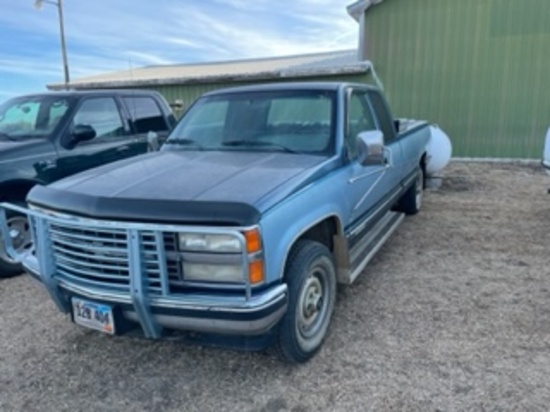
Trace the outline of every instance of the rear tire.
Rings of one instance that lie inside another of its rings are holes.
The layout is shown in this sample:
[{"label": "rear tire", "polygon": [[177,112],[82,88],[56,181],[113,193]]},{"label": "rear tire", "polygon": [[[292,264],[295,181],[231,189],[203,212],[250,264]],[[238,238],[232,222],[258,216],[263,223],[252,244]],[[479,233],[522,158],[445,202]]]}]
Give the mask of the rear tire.
[{"label": "rear tire", "polygon": [[423,198],[424,182],[424,170],[422,166],[419,166],[417,170],[418,172],[417,176],[414,183],[405,193],[400,200],[398,206],[398,211],[403,212],[408,215],[413,215],[419,212],[422,205]]},{"label": "rear tire", "polygon": [[[9,232],[15,249],[19,252],[32,248],[32,241],[29,223],[26,216],[6,209],[6,214]],[[12,258],[7,255],[2,238],[0,235],[0,278],[5,278],[21,274],[24,272],[21,264],[14,261]]]},{"label": "rear tire", "polygon": [[289,300],[287,311],[281,322],[277,346],[278,351],[283,360],[290,363],[299,363],[307,361],[320,349],[327,332],[335,305],[336,289],[336,272],[333,256],[325,246],[315,241],[299,241],[292,249],[285,271],[288,286]]}]

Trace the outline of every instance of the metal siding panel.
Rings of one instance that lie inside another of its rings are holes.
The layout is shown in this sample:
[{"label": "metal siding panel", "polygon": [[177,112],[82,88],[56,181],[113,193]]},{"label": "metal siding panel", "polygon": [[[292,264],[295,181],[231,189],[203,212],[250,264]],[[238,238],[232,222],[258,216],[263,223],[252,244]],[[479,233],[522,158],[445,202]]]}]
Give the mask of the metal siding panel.
[{"label": "metal siding panel", "polygon": [[371,58],[384,85],[390,102],[398,115],[425,119],[439,124],[451,137],[455,156],[539,158],[542,152],[543,137],[550,124],[550,100],[545,95],[550,85],[550,78],[545,75],[545,68],[550,67],[550,55],[547,51],[550,38],[550,26],[543,24],[538,16],[550,15],[550,1],[537,0],[516,1],[510,0],[390,0],[370,9],[366,16],[366,34]]}]

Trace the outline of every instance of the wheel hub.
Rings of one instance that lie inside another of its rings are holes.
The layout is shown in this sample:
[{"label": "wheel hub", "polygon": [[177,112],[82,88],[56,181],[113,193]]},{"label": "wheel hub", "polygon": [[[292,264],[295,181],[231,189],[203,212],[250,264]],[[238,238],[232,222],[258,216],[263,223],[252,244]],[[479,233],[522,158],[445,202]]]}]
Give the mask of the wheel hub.
[{"label": "wheel hub", "polygon": [[302,329],[308,329],[316,320],[323,306],[323,292],[321,283],[317,277],[310,277],[305,285],[302,304]]},{"label": "wheel hub", "polygon": [[25,239],[25,234],[21,227],[20,226],[19,222],[17,222],[15,227],[12,227],[10,231],[9,232],[12,243],[15,249],[18,249],[23,246]]},{"label": "wheel hub", "polygon": [[[8,229],[8,233],[13,247],[17,252],[21,252],[32,247],[31,235],[28,220],[20,215],[7,220]],[[13,259],[7,255],[4,245],[3,239],[0,236],[0,259],[13,263]]]},{"label": "wheel hub", "polygon": [[9,233],[11,238],[14,242],[20,239],[21,239],[22,235],[21,236],[21,231],[17,229],[11,229]]}]

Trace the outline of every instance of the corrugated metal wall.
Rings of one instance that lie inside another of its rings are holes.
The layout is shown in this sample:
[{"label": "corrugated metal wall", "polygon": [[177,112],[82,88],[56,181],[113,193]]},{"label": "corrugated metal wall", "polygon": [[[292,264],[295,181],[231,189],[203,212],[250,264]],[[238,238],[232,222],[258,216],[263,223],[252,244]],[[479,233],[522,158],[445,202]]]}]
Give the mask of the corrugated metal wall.
[{"label": "corrugated metal wall", "polygon": [[[268,82],[266,80],[262,81],[214,83],[206,84],[189,84],[149,87],[146,88],[160,92],[170,104],[181,99],[184,103],[184,108],[187,108],[197,98],[201,95],[209,91],[227,87],[233,87],[243,85],[262,83]],[[281,79],[276,81],[335,81],[358,82],[368,82],[369,75],[344,75],[342,76],[331,76],[293,79],[289,78]],[[181,113],[174,113],[179,117]],[[270,83],[275,80],[269,80]]]},{"label": "corrugated metal wall", "polygon": [[545,132],[550,125],[550,76],[548,72],[550,65],[550,0],[387,0],[368,10],[366,17],[366,51],[384,85],[391,105],[399,116],[427,119],[438,124],[450,135],[453,142],[454,156],[491,157],[541,158]]}]

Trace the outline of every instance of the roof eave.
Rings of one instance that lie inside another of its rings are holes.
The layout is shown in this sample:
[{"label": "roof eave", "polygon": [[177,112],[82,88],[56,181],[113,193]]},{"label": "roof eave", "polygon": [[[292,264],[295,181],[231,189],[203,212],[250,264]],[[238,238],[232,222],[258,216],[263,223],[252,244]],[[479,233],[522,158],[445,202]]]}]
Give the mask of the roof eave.
[{"label": "roof eave", "polygon": [[[317,76],[332,76],[356,74],[363,74],[368,72],[371,66],[370,62],[366,61],[341,66],[305,69],[287,69],[274,71],[270,71],[248,74],[250,73],[189,77],[179,77],[156,79],[136,79],[88,82],[76,83],[71,83],[67,86],[72,90],[87,89],[118,88],[161,86],[179,84],[183,85],[213,83],[220,83],[242,81],[272,80],[279,79],[302,78]],[[63,83],[46,85],[49,90],[64,90],[68,87]]]},{"label": "roof eave", "polygon": [[359,0],[347,6],[347,10],[348,14],[358,22],[360,22],[362,15],[372,6],[380,3],[385,0]]}]

